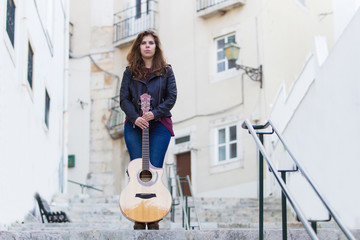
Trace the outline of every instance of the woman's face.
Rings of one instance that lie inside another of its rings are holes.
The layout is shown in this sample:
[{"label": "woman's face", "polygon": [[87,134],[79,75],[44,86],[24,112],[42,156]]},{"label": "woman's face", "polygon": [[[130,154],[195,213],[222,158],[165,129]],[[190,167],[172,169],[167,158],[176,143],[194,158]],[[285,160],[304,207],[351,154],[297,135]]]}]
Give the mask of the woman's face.
[{"label": "woman's face", "polygon": [[152,35],[146,35],[148,36],[144,36],[140,45],[140,51],[143,58],[148,59],[152,59],[155,53],[156,47],[156,45],[154,39]]}]

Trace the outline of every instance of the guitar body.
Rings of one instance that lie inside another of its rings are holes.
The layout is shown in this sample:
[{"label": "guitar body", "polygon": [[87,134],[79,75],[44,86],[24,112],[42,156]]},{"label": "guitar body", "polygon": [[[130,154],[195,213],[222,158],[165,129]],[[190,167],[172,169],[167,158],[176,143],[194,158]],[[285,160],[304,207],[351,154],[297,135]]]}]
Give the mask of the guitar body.
[{"label": "guitar body", "polygon": [[123,214],[130,220],[138,222],[153,222],[163,219],[169,212],[171,207],[172,201],[170,193],[161,180],[163,172],[163,169],[154,167],[150,164],[148,170],[143,170],[143,159],[139,158],[131,161],[128,166],[129,182],[127,186],[122,190],[120,197],[120,208]]}]

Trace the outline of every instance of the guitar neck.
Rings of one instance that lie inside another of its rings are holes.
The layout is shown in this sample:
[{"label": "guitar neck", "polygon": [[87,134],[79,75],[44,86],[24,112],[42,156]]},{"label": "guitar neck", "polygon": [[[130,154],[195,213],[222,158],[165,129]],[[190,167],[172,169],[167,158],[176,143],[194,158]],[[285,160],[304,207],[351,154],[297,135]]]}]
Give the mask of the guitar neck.
[{"label": "guitar neck", "polygon": [[142,160],[143,170],[149,170],[149,164],[150,160],[149,155],[149,128],[147,128],[142,130]]}]

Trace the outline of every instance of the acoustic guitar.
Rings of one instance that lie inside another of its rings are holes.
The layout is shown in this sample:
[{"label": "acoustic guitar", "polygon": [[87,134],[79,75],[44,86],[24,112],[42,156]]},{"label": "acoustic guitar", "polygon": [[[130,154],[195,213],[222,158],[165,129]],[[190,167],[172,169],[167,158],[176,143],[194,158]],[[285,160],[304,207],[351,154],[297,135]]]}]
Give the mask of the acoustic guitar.
[{"label": "acoustic guitar", "polygon": [[[172,201],[171,195],[167,188],[164,185],[161,180],[163,172],[163,168],[157,168],[151,165],[149,156],[149,128],[147,128],[142,130],[142,158],[135,159],[129,162],[127,171],[129,178],[129,184],[122,190],[120,197],[120,208],[123,214],[130,220],[138,222],[145,222],[145,223],[158,221],[165,217],[169,212],[171,207]],[[150,102],[151,96],[146,93],[140,96],[141,102],[141,108],[144,114],[150,110]]]}]

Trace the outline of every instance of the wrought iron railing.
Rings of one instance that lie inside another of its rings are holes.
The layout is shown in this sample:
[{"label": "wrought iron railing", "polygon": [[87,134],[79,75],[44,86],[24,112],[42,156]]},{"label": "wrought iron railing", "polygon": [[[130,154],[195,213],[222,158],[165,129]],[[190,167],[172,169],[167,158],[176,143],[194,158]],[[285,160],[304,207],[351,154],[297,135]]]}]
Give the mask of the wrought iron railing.
[{"label": "wrought iron railing", "polygon": [[110,99],[111,103],[110,102],[111,108],[111,113],[106,125],[110,135],[114,140],[123,136],[124,128],[123,128],[125,120],[125,113],[121,110],[119,102],[119,95],[116,96]]},{"label": "wrought iron railing", "polygon": [[197,12],[204,10],[217,5],[221,4],[225,2],[230,2],[230,0],[197,0]]},{"label": "wrought iron railing", "polygon": [[[355,240],[355,238],[349,230],[345,226],[333,208],[323,195],[305,170],[290,151],[283,139],[270,120],[265,125],[251,125],[250,121],[246,120],[242,125],[243,128],[248,130],[255,142],[259,151],[259,240],[264,240],[263,217],[263,179],[264,181],[263,172],[263,165],[264,159],[268,166],[270,171],[274,176],[282,191],[282,208],[283,216],[286,216],[286,197],[293,208],[297,215],[297,217],[303,224],[311,239],[316,240],[318,239],[316,232],[316,221],[312,221],[310,225],[308,220],[291,192],[287,186],[286,183],[285,173],[299,170],[309,184],[335,221],[348,240]],[[283,170],[279,171],[275,166],[275,165],[270,158],[263,145],[264,143],[264,135],[275,133],[293,161],[296,166],[296,169]],[[286,218],[283,217],[283,239],[286,240],[287,238]],[[281,171],[281,177],[276,173]],[[265,130],[270,127],[271,131]]]},{"label": "wrought iron railing", "polygon": [[72,180],[68,180],[68,182],[78,185],[81,187],[81,192],[83,195],[85,187],[87,189],[92,189],[98,191],[103,192],[103,190],[98,188],[96,188],[92,186],[77,182]]},{"label": "wrought iron railing", "polygon": [[[180,205],[182,212],[182,227],[187,230],[193,230],[196,228],[200,230],[202,229],[201,223],[199,218],[197,205],[196,205],[194,193],[192,187],[191,181],[189,175],[185,177],[180,177],[176,174],[175,165],[173,164],[166,164],[166,170],[169,190],[172,195],[173,203],[172,201],[171,216],[171,221],[175,223],[175,206]],[[191,209],[195,215],[196,224],[194,226],[191,220]],[[190,196],[184,195],[184,191],[186,184],[189,188]],[[189,200],[191,201],[189,204]]]},{"label": "wrought iron railing", "polygon": [[152,30],[156,30],[156,23],[157,13],[156,8],[157,0],[143,0],[141,1],[137,1],[136,5],[114,14],[114,25],[113,23],[114,30],[113,41],[115,44],[134,36],[143,31],[151,29]]}]

